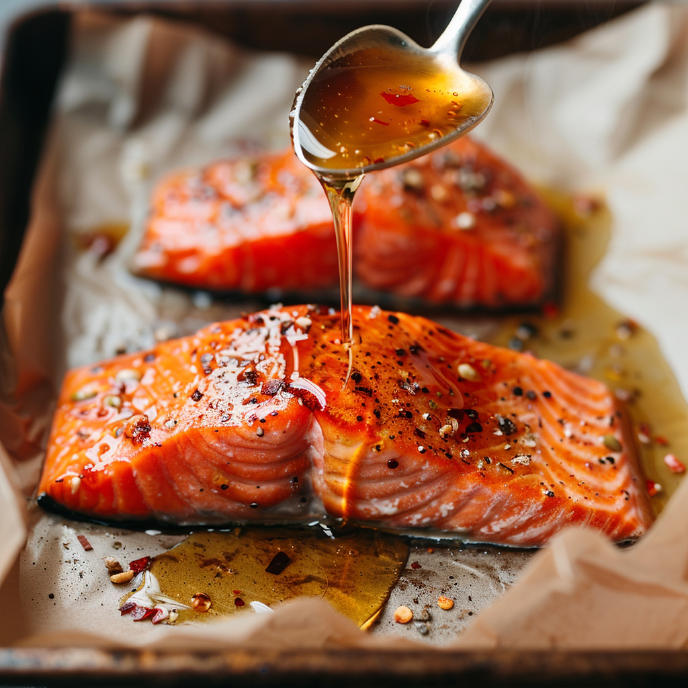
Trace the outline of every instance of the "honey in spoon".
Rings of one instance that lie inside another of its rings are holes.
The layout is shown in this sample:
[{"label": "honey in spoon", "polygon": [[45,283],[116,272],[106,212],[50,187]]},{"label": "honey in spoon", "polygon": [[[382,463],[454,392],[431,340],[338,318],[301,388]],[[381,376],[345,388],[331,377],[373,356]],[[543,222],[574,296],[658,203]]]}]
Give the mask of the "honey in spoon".
[{"label": "honey in spoon", "polygon": [[420,56],[415,52],[390,46],[365,48],[337,58],[315,75],[303,97],[294,131],[294,141],[298,156],[322,178],[351,178],[368,171],[400,163],[427,152],[426,146],[443,145],[456,138],[455,133],[465,134],[483,118],[491,103],[492,94],[489,88],[476,87],[475,78],[455,66],[451,70],[437,57]]}]

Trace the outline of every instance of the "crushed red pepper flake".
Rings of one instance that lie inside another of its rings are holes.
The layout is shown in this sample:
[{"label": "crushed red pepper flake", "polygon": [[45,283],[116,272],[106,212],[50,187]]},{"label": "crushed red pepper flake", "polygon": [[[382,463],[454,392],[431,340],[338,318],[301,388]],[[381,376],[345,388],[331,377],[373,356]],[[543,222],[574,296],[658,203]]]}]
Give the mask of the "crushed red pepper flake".
[{"label": "crushed red pepper flake", "polygon": [[131,616],[134,621],[142,621],[154,616],[156,612],[155,608],[150,608],[142,607],[137,605],[135,609],[131,612]]},{"label": "crushed red pepper flake", "polygon": [[684,473],[686,470],[686,466],[673,454],[668,454],[663,458],[664,462],[670,470],[674,473]]},{"label": "crushed red pepper flake", "polygon": [[419,100],[414,96],[410,94],[400,94],[386,93],[384,92],[380,94],[388,103],[400,107],[404,107],[419,102]]},{"label": "crushed red pepper flake", "polygon": [[133,602],[125,602],[119,609],[121,615],[124,615],[132,613],[134,609],[136,609],[137,605]]},{"label": "crushed red pepper flake", "polygon": [[129,568],[136,574],[140,573],[146,570],[150,567],[152,559],[149,556],[145,556],[129,563]]},{"label": "crushed red pepper flake", "polygon": [[78,535],[77,538],[80,543],[85,551],[89,551],[94,550],[92,546],[86,537],[86,536],[82,535]]},{"label": "crushed red pepper flake", "polygon": [[653,480],[647,479],[646,484],[647,486],[648,496],[653,497],[662,491],[662,486],[658,483],[654,482]]}]

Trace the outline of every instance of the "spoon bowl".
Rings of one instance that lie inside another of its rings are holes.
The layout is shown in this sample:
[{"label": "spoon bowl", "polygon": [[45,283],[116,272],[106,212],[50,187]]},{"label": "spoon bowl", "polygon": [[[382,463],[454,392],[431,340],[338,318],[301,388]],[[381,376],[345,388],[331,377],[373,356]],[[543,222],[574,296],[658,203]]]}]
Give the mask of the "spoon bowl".
[{"label": "spoon bowl", "polygon": [[461,69],[458,62],[465,40],[490,0],[463,0],[447,29],[431,48],[425,49],[401,32],[391,27],[378,25],[361,28],[342,38],[319,60],[297,93],[290,117],[293,143],[297,156],[321,178],[352,179],[368,172],[400,164],[429,153],[466,134],[485,118],[493,102],[493,92],[482,79]]}]

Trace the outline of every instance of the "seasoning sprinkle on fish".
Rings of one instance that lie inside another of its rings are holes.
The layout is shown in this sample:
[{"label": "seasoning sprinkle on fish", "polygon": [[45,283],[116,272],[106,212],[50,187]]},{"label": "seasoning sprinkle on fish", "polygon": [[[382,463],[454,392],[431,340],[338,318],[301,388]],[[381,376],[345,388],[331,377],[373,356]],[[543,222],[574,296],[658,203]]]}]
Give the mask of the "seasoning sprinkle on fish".
[{"label": "seasoning sprinkle on fish", "polygon": [[[233,321],[215,324],[188,338],[159,343],[150,353],[127,355],[67,374],[55,416],[38,498],[46,508],[107,521],[154,521],[179,524],[299,521],[325,515],[395,528],[445,530],[475,541],[522,546],[540,546],[565,525],[586,523],[618,541],[640,536],[652,522],[650,502],[634,449],[634,433],[620,401],[604,385],[527,354],[480,343],[419,317],[354,307],[354,330],[365,342],[352,346],[357,379],[343,388],[350,360],[339,339],[339,314],[326,308],[277,307]],[[141,375],[135,386],[119,392],[120,408],[106,404],[122,369],[136,369]],[[210,354],[227,362],[204,376],[190,371]],[[532,404],[522,389],[551,390],[546,404]],[[479,380],[471,381],[457,373],[460,362],[480,371]],[[157,415],[126,415],[135,402],[138,408],[158,408]],[[399,350],[415,353],[404,356],[403,382],[413,393],[400,389]],[[88,399],[74,399],[74,392],[87,386],[94,392]]]}]

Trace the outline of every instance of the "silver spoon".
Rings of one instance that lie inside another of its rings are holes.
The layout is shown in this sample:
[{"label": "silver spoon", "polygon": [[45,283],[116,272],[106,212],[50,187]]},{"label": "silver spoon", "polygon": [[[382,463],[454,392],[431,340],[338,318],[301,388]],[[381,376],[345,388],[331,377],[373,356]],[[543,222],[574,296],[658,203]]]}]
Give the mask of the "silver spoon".
[{"label": "silver spoon", "polygon": [[[410,161],[449,143],[470,131],[488,114],[493,101],[492,89],[481,79],[461,69],[459,62],[465,42],[490,0],[462,0],[449,25],[431,48],[425,50],[397,29],[380,25],[364,27],[349,34],[338,42],[319,60],[298,92],[290,115],[293,142],[296,155],[321,178],[353,179],[366,173]],[[380,86],[392,85],[380,93]]]}]

